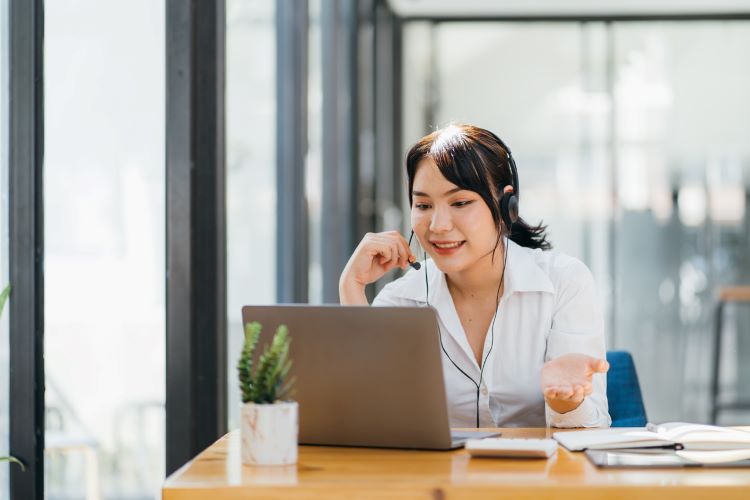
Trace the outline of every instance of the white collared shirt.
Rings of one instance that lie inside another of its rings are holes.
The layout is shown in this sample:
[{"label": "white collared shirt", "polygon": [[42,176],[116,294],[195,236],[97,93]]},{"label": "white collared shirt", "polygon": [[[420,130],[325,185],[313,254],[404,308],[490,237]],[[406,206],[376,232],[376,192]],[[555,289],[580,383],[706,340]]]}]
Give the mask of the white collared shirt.
[{"label": "white collared shirt", "polygon": [[[567,353],[580,353],[602,359],[606,357],[601,307],[598,301],[593,278],[588,268],[581,261],[555,251],[531,250],[509,240],[504,290],[498,307],[493,336],[492,325],[486,337],[482,359],[486,358],[494,337],[494,342],[483,372],[479,400],[480,427],[606,427],[611,424],[606,395],[606,374],[595,374],[593,381],[593,392],[574,410],[561,415],[546,405],[541,390],[541,369],[545,362]],[[475,381],[479,382],[480,368],[470,347],[443,275],[429,258],[420,271],[411,269],[407,274],[384,287],[373,302],[372,306],[426,306],[425,267],[429,286],[428,304],[436,309],[443,347],[452,360]],[[452,427],[474,427],[476,423],[477,386],[457,369],[443,353],[443,369]]]}]

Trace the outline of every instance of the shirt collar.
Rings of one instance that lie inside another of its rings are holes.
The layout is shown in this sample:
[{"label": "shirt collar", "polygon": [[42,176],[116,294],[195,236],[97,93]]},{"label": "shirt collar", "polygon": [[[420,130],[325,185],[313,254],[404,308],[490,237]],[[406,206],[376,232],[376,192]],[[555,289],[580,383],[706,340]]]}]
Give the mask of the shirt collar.
[{"label": "shirt collar", "polygon": [[518,292],[539,292],[554,293],[554,287],[547,274],[538,264],[535,255],[543,250],[530,249],[519,245],[511,240],[507,240],[508,244],[507,266],[505,272],[506,291],[505,295]]}]

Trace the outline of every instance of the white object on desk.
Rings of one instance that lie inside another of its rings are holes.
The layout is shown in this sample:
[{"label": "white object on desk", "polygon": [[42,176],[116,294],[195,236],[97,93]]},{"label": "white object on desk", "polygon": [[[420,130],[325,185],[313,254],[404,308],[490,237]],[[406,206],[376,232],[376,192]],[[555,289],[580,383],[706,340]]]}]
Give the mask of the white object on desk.
[{"label": "white object on desk", "polygon": [[485,439],[471,439],[466,442],[465,449],[474,457],[498,457],[521,458],[549,458],[557,452],[558,443],[552,439],[487,438]]},{"label": "white object on desk", "polygon": [[667,448],[703,451],[736,450],[750,450],[750,433],[744,430],[707,425],[676,422],[659,425],[649,424],[645,427],[597,429],[565,432],[555,432],[553,436],[561,445],[571,451],[606,449],[643,448]]}]

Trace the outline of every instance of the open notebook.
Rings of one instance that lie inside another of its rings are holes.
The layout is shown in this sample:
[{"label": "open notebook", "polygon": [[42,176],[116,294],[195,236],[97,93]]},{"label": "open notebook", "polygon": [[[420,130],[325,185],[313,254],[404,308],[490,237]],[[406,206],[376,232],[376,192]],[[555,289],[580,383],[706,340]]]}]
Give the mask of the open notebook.
[{"label": "open notebook", "polygon": [[693,451],[697,452],[731,450],[745,451],[750,459],[750,432],[732,428],[677,422],[658,425],[649,424],[645,427],[599,429],[565,432],[555,432],[552,437],[569,451],[628,449],[668,449]]}]

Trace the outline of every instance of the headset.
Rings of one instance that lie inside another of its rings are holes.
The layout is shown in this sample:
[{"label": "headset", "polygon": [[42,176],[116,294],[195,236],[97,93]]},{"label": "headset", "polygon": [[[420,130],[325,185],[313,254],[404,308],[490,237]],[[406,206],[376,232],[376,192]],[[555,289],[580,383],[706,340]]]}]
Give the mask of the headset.
[{"label": "headset", "polygon": [[504,193],[501,186],[499,187],[502,194],[500,201],[500,215],[508,231],[509,236],[512,231],[512,226],[518,221],[519,207],[519,183],[517,170],[515,161],[510,150],[502,140],[497,136],[490,132],[494,139],[496,139],[506,152],[506,156],[511,174],[511,183],[513,190],[509,193]]},{"label": "headset", "polygon": [[[507,264],[507,258],[509,251],[508,240],[512,232],[512,226],[519,220],[518,183],[518,176],[515,161],[510,150],[502,140],[494,134],[490,132],[493,137],[504,149],[511,174],[511,182],[513,190],[509,192],[503,192],[503,186],[498,186],[499,191],[502,195],[499,202],[500,216],[507,229],[505,239],[504,264],[501,279],[496,292],[496,305],[491,326],[491,344],[480,368],[480,375],[478,383],[453,360],[447,352],[442,341],[442,333],[438,322],[439,341],[442,351],[456,369],[474,384],[476,388],[476,427],[480,428],[479,411],[479,401],[484,368],[494,345],[494,328],[499,306],[499,294],[504,282],[505,269]],[[429,289],[426,252],[423,248],[425,268],[425,284],[426,290],[425,301],[429,307]],[[419,262],[409,264],[418,271],[421,267]],[[410,246],[415,233],[412,229],[409,241]]]}]

